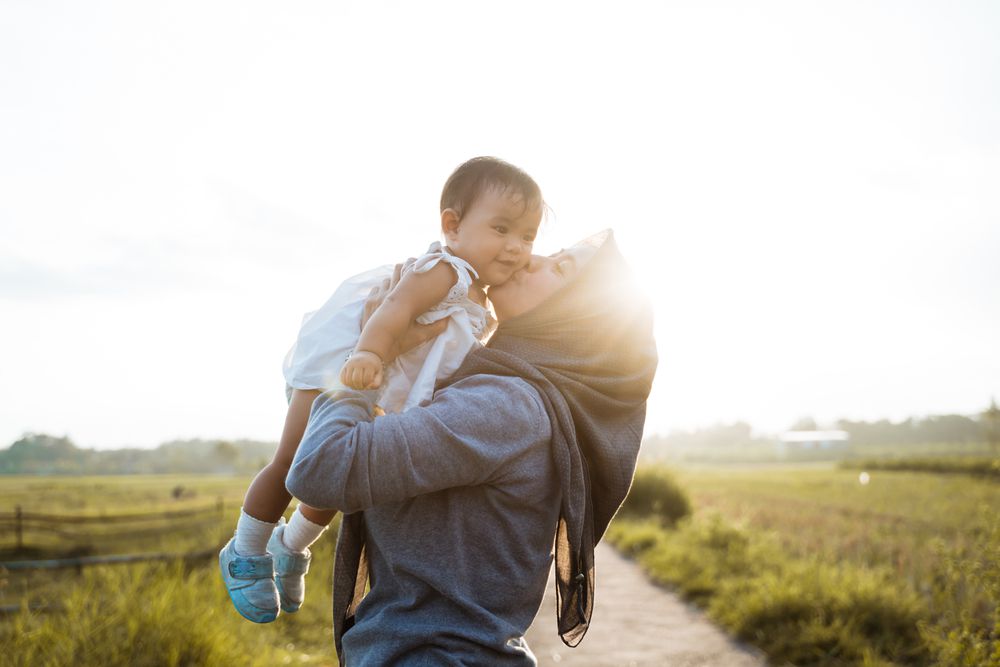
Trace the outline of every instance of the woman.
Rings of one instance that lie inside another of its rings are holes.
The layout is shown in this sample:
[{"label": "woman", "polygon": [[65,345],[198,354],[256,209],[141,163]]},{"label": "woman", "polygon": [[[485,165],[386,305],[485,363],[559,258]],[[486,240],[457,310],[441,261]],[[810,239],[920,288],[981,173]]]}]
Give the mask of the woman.
[{"label": "woman", "polygon": [[628,490],[637,455],[656,359],[649,306],[638,294],[609,231],[547,258],[533,257],[530,266],[489,293],[500,324],[487,347],[471,352],[453,377],[437,390],[431,404],[374,420],[374,397],[361,391],[319,397],[287,480],[288,491],[311,506],[345,511],[338,544],[334,589],[335,638],[341,662],[352,665],[423,664],[536,664],[523,636],[540,606],[555,544],[558,632],[574,647],[585,634],[594,601],[593,549]]}]

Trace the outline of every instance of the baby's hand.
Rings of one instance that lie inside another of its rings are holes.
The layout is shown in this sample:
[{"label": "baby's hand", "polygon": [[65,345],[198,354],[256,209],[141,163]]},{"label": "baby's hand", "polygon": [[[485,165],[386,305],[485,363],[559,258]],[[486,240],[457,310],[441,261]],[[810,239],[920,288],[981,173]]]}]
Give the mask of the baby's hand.
[{"label": "baby's hand", "polygon": [[381,358],[376,353],[365,351],[354,351],[341,370],[341,382],[345,385],[356,390],[377,389],[383,382],[383,364]]}]

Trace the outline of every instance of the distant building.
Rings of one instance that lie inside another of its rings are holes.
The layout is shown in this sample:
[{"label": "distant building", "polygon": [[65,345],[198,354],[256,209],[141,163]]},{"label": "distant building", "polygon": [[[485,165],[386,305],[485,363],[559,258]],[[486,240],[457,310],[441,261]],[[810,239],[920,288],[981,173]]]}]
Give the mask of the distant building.
[{"label": "distant building", "polygon": [[846,431],[838,430],[804,430],[802,431],[788,431],[779,435],[776,447],[776,452],[780,458],[839,458],[848,448],[850,436]]}]

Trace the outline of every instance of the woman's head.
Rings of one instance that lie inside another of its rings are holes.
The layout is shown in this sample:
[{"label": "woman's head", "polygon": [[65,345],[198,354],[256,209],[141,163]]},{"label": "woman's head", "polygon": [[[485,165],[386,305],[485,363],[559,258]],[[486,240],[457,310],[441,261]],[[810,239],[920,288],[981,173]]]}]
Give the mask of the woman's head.
[{"label": "woman's head", "polygon": [[513,165],[493,157],[478,157],[464,163],[456,169],[445,184],[441,199],[441,228],[449,249],[472,265],[484,285],[499,284],[509,279],[513,273],[527,264],[535,236],[543,214],[544,204],[539,187],[529,175]]},{"label": "woman's head", "polygon": [[530,311],[571,281],[581,269],[597,253],[597,248],[591,245],[579,245],[568,249],[563,249],[547,257],[532,255],[527,266],[513,274],[509,280],[490,289],[489,296],[499,321],[504,321]]},{"label": "woman's head", "polygon": [[[652,310],[615,243],[612,232],[607,230],[548,257],[532,256],[529,265],[503,284],[490,288],[488,294],[501,324],[488,345],[494,349],[511,351],[536,367],[551,367],[553,358],[560,369],[574,368],[578,381],[594,386],[601,386],[615,396],[621,391],[644,402],[656,367],[656,352],[652,334]],[[637,380],[618,386],[613,379],[626,377]]]}]

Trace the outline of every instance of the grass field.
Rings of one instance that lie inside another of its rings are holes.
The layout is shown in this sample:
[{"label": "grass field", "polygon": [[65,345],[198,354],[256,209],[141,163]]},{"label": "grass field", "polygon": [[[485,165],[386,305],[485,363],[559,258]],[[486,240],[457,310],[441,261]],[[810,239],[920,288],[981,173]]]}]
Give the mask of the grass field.
[{"label": "grass field", "polygon": [[[208,510],[185,521],[170,519],[107,523],[98,522],[45,524],[26,522],[24,544],[29,547],[26,555],[36,552],[44,556],[52,557],[68,552],[91,555],[165,551],[192,551],[214,545],[233,530],[228,524],[240,506],[248,479],[218,476],[143,475],[137,476],[64,477],[0,477],[0,513],[11,513],[18,505],[25,514],[47,514],[86,517],[118,516]],[[0,530],[0,553],[7,557],[14,545],[15,536],[11,530]]]},{"label": "grass field", "polygon": [[[284,614],[273,624],[255,625],[240,618],[229,601],[213,558],[185,564],[180,562],[91,566],[82,570],[0,571],[0,606],[27,605],[46,607],[45,611],[22,611],[0,615],[0,650],[4,665],[336,665],[330,618],[330,589],[335,531],[330,530],[315,546],[306,602],[297,614]],[[232,533],[248,478],[185,475],[181,476],[54,477],[0,477],[0,512],[9,513],[19,504],[23,512],[83,516],[143,514],[209,509],[189,519],[162,518],[137,522],[79,522],[57,525],[62,535],[35,528],[26,521],[21,552],[16,554],[13,530],[0,530],[0,551],[6,560],[64,557],[68,554],[183,553],[218,548]]]},{"label": "grass field", "polygon": [[[689,497],[695,514],[674,528],[630,514],[614,522],[608,537],[641,561],[652,576],[706,607],[716,620],[734,634],[766,649],[778,665],[1000,665],[1000,517],[1000,483],[967,475],[872,471],[863,485],[858,471],[816,465],[807,467],[685,468],[672,473]],[[21,611],[0,616],[0,652],[6,665],[126,665],[335,664],[330,627],[330,583],[334,537],[331,531],[318,543],[304,609],[263,627],[243,621],[231,607],[211,558],[200,562],[97,566],[74,570],[0,573],[0,605],[50,605],[46,611]],[[0,530],[0,551],[6,560],[63,556],[67,554],[184,553],[218,547],[231,533],[248,479],[190,475],[80,478],[0,477],[0,514],[20,505],[24,513],[66,514],[85,517],[207,510],[194,518],[105,523],[79,521],[60,526],[61,535],[25,526],[22,553],[15,554],[12,530]],[[651,488],[664,482],[654,474]]]},{"label": "grass field", "polygon": [[[1000,664],[1000,618],[997,614],[1000,591],[1000,484],[964,475],[873,471],[862,484],[861,472],[822,466],[800,467],[762,466],[754,468],[691,468],[675,471],[676,480],[690,495],[695,515],[674,531],[636,520],[616,522],[609,537],[638,557],[653,576],[707,607],[713,616],[734,633],[766,649],[775,658],[799,664],[923,664],[962,665]],[[906,639],[894,643],[890,635]]]},{"label": "grass field", "polygon": [[772,531],[789,554],[815,556],[838,562],[849,562],[864,566],[885,566],[914,585],[927,580],[945,553],[968,554],[978,543],[978,537],[996,523],[1000,499],[1000,484],[957,476],[916,473],[870,472],[868,484],[860,484],[858,470],[773,468],[756,470],[682,470],[677,473],[678,480],[692,496],[697,513],[703,516],[714,511],[729,519],[760,530]]}]

